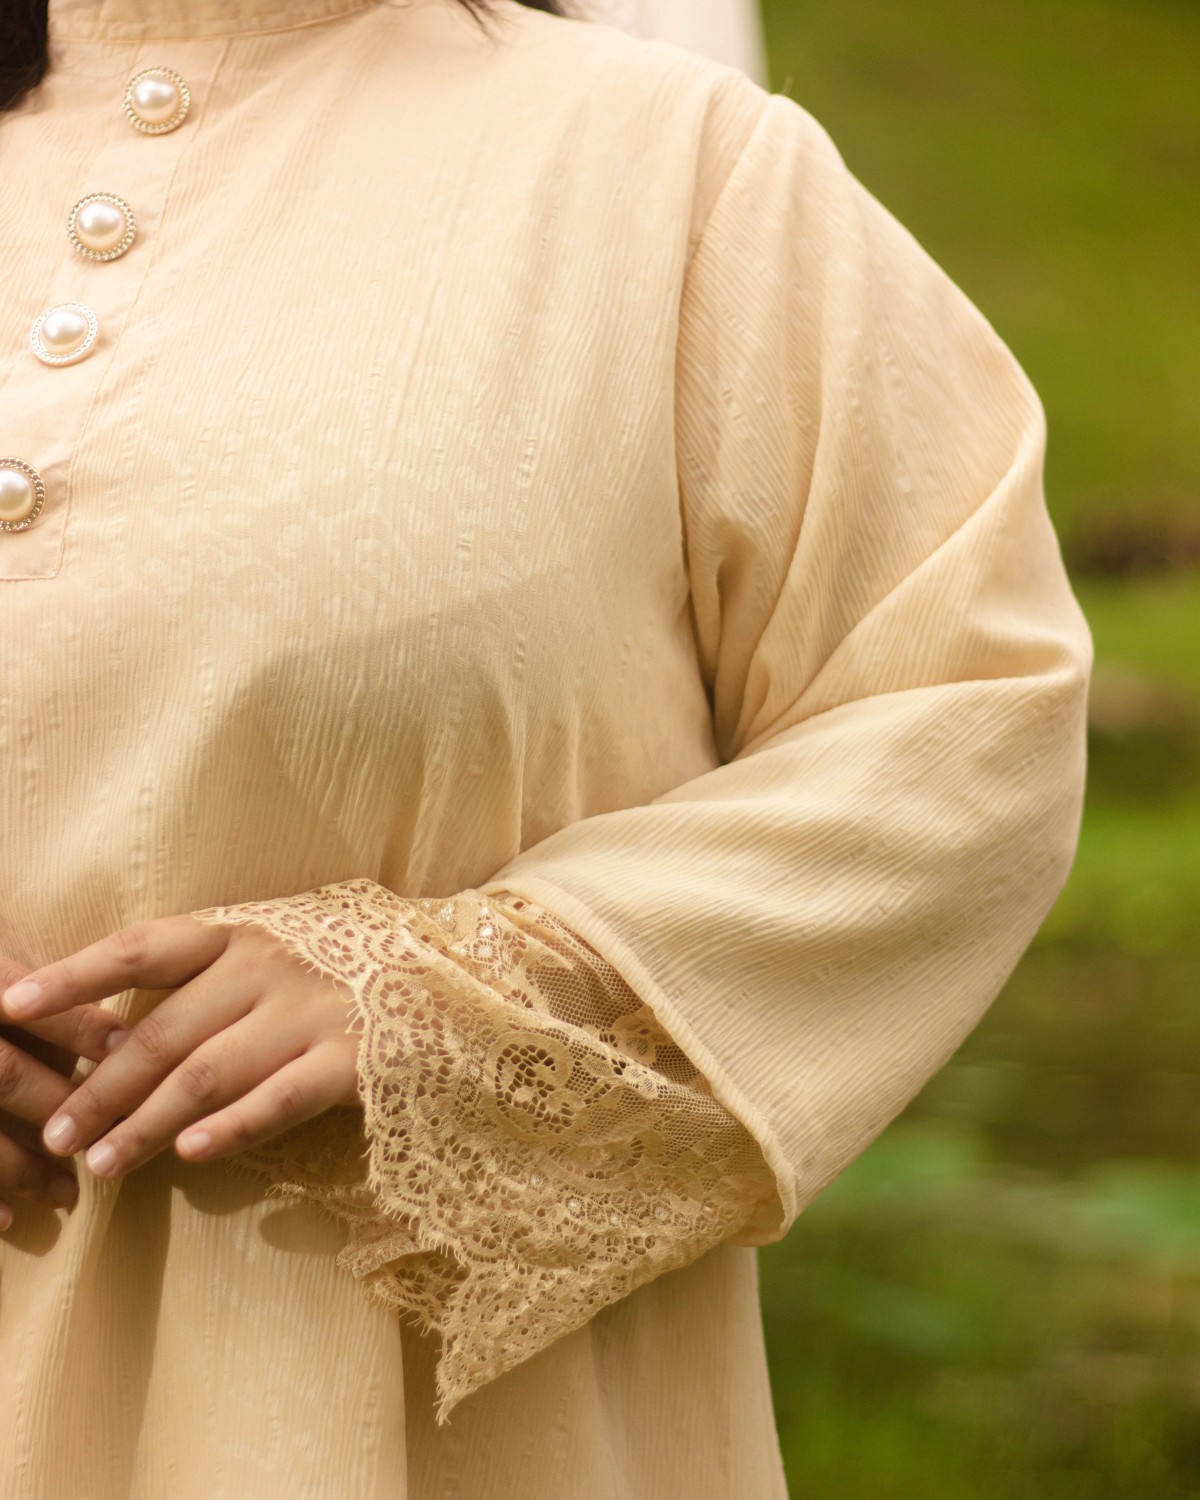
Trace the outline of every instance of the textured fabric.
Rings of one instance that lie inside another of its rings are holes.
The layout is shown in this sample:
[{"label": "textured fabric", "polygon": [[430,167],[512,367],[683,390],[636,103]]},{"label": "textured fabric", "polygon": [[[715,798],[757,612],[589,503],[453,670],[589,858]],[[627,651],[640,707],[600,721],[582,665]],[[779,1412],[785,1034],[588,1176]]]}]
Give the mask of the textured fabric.
[{"label": "textured fabric", "polygon": [[[41,472],[46,504],[31,527],[0,533],[0,601],[10,645],[0,677],[5,757],[0,945],[17,962],[37,966],[140,918],[290,898],[364,879],[404,899],[529,901],[611,966],[760,1150],[776,1181],[775,1239],[956,1049],[994,997],[1062,886],[1078,836],[1090,643],[1041,496],[1044,414],[1027,378],[985,319],[851,174],[803,107],[691,51],[501,1],[486,32],[449,0],[52,0],[53,72],[0,126],[6,340],[0,340],[0,450]],[[302,1497],[611,1500],[783,1497],[751,1245],[730,1240],[646,1282],[474,1391],[437,1425],[439,1337],[370,1298],[338,1262],[354,1231],[306,1193],[273,1196],[243,1162],[184,1163],[168,1151],[115,1184],[88,1175],[70,1217],[22,1204],[0,1244],[0,1492],[14,1500]],[[88,263],[66,239],[70,206],[96,190],[120,194],[137,213],[138,239],[120,259]],[[160,64],[179,70],[192,91],[185,123],[156,137],[132,129],[121,108],[128,79]],[[59,369],[36,361],[26,335],[44,308],[67,300],[94,308],[101,335],[86,359]],[[329,1111],[318,1137],[329,1159],[352,1160],[351,1111]],[[136,991],[109,1003],[134,1020],[162,996]]]},{"label": "textured fabric", "polygon": [[520,897],[467,891],[445,899],[408,900],[364,879],[284,898],[197,910],[192,916],[219,925],[254,924],[274,934],[308,967],[342,985],[352,1001],[348,1030],[359,1036],[358,1071],[364,1115],[362,1136],[335,1134],[320,1117],[239,1155],[240,1165],[269,1177],[274,1194],[306,1196],[349,1224],[351,1235],[339,1258],[382,1304],[410,1313],[441,1338],[439,1422],[466,1395],[587,1321],[602,1307],[724,1242],[757,1244],[779,1221],[774,1177],[750,1131],[713,1098],[710,1087],[619,973],[551,913]]}]

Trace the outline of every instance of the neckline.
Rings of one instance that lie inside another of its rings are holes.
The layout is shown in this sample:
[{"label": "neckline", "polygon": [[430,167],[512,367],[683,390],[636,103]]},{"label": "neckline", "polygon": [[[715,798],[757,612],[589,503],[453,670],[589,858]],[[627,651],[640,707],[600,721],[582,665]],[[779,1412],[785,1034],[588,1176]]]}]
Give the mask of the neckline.
[{"label": "neckline", "polygon": [[288,30],[333,20],[374,6],[382,0],[49,0],[49,30],[52,38],[73,40],[134,41],[180,38],[199,39]]}]

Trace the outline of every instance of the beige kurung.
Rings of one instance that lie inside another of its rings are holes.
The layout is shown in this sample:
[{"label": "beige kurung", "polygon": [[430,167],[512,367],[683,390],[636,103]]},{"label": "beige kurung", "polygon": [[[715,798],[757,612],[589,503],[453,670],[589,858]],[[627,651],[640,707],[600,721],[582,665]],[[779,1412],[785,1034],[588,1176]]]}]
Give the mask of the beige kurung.
[{"label": "beige kurung", "polygon": [[[363,1139],[337,1110],[303,1128],[270,1193],[261,1162],[185,1163],[168,1151],[115,1184],[89,1177],[70,1216],[23,1204],[0,1244],[0,1493],[12,1500],[307,1497],[317,1500],[719,1500],[783,1496],[753,1258],[880,1132],[977,1024],[1066,879],[1079,827],[1090,636],[1068,584],[1042,495],[1044,413],[1020,367],[981,314],[851,174],[802,106],[690,51],[499,1],[488,32],[446,0],[51,0],[52,74],[0,127],[3,239],[0,458],[9,523],[0,528],[3,952],[36,966],[136,920],[184,911],[266,923],[341,981],[362,1028]],[[66,235],[72,205],[97,191],[120,195],[138,222],[124,255],[86,260]],[[130,79],[154,66],[177,70],[191,96],[177,129],[139,131],[121,106]],[[42,364],[28,343],[33,321],[60,302],[94,311],[96,342],[74,363]],[[162,996],[140,991],[108,1002],[134,1019]],[[21,521],[22,474],[41,505]]]}]

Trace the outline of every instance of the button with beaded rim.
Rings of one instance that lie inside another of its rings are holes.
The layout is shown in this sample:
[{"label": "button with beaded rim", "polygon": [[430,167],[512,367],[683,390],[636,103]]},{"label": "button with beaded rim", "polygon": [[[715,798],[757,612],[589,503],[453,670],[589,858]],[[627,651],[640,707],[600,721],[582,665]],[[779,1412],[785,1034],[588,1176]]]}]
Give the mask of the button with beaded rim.
[{"label": "button with beaded rim", "polygon": [[132,244],[136,234],[136,223],[130,205],[113,193],[97,192],[83,197],[73,206],[68,221],[68,235],[72,245],[81,256],[98,261],[113,260],[124,254]]},{"label": "button with beaded rim", "polygon": [[190,103],[190,91],[184,78],[175,70],[165,66],[157,66],[141,70],[130,79],[125,90],[123,105],[127,118],[136,129],[146,134],[162,134],[176,129],[186,117]]},{"label": "button with beaded rim", "polygon": [[43,508],[45,496],[44,484],[37,470],[16,457],[0,457],[0,531],[21,531],[34,523]]},{"label": "button with beaded rim", "polygon": [[53,306],[42,313],[35,322],[30,332],[30,345],[37,358],[46,364],[55,366],[75,363],[85,357],[94,345],[98,335],[98,320],[92,308],[80,303],[65,303]]}]

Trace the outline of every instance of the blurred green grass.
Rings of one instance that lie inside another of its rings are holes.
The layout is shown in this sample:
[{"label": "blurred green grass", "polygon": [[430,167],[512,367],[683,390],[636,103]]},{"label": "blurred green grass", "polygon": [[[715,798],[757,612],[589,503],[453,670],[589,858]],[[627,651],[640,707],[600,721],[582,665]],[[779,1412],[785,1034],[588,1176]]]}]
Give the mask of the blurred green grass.
[{"label": "blurred green grass", "polygon": [[1013,349],[1054,411],[1046,469],[1055,517],[1069,541],[1097,508],[1140,506],[1176,512],[1194,508],[1200,449],[1195,403],[1200,381],[1200,108],[1200,14],[1193,0],[994,0],[965,6],[934,0],[897,5],[881,0],[764,0],[772,87],[802,104],[829,130],[851,170],[912,232],[980,307]]},{"label": "blurred green grass", "polygon": [[924,0],[904,7],[765,0],[772,87],[808,108],[830,132],[852,171],[913,233],[989,318],[1034,380],[1048,412],[1047,498],[1097,649],[1089,716],[1089,785],[1079,849],[1069,883],[1030,950],[978,1029],[892,1126],[803,1213],[785,1242],[760,1251],[765,1322],[780,1433],[793,1500],[1177,1500],[1200,1496],[1200,784],[1200,154],[1200,5],[1174,0],[956,5]]}]

